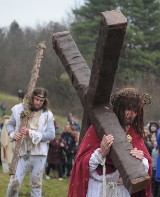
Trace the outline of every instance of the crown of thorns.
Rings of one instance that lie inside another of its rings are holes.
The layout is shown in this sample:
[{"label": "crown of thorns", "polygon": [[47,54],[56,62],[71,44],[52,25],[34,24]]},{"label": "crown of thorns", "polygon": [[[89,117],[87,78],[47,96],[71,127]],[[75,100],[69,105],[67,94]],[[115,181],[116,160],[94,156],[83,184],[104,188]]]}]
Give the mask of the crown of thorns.
[{"label": "crown of thorns", "polygon": [[150,104],[151,102],[151,98],[148,94],[144,93],[141,92],[134,88],[125,88],[117,92],[112,94],[111,97],[111,104],[114,105],[119,99],[124,97],[131,98],[136,98],[138,100],[143,101],[141,102],[145,105],[146,104]]}]

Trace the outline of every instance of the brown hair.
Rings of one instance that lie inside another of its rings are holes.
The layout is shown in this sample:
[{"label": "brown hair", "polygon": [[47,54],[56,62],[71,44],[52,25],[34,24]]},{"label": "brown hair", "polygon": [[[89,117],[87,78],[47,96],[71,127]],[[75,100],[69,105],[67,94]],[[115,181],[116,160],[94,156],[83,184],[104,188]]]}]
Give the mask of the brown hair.
[{"label": "brown hair", "polygon": [[132,125],[140,135],[141,136],[143,136],[143,129],[144,125],[143,118],[143,108],[141,104],[141,102],[134,98],[133,99],[131,98],[128,99],[127,97],[122,97],[117,100],[113,107],[113,111],[117,116],[122,127],[125,129],[125,119],[124,121],[125,110],[128,109],[128,110],[132,109],[132,110],[137,112],[137,115],[134,120],[132,124]]},{"label": "brown hair", "polygon": [[42,110],[45,111],[47,111],[49,107],[48,92],[45,88],[39,87],[37,89],[36,87],[32,93],[31,98],[31,102],[30,103],[32,107],[33,105],[33,97],[35,96],[39,96],[43,98],[45,98],[44,102],[42,106]]},{"label": "brown hair", "polygon": [[137,115],[134,120],[132,124],[133,127],[135,128],[139,135],[143,137],[144,135],[144,122],[143,117],[144,113],[143,108],[145,104],[149,104],[151,102],[151,98],[147,95],[149,94],[144,94],[133,88],[124,88],[111,96],[111,102],[113,109],[113,111],[117,116],[122,127],[125,129],[125,122],[124,118],[125,112],[126,109],[136,111],[137,113]]}]

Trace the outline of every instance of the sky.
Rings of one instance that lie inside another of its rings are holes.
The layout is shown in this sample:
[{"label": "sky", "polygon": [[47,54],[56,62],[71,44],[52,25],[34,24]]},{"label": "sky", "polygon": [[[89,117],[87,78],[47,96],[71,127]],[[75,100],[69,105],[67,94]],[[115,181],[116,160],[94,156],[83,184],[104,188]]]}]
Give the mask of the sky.
[{"label": "sky", "polygon": [[22,27],[32,27],[34,28],[37,24],[41,24],[42,25],[51,21],[58,22],[66,21],[68,17],[68,13],[69,14],[73,13],[70,11],[75,8],[79,7],[84,4],[84,0],[0,0],[0,27],[8,27],[14,20]]}]

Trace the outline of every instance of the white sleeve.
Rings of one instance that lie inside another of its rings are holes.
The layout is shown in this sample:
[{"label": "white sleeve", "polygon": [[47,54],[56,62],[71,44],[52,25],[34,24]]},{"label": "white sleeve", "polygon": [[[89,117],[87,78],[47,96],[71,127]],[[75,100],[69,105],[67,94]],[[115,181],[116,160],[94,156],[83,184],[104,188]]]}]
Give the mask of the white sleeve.
[{"label": "white sleeve", "polygon": [[144,165],[144,169],[147,173],[149,169],[149,166],[148,159],[144,158],[142,161],[143,167]]},{"label": "white sleeve", "polygon": [[9,135],[13,141],[13,137],[15,133],[15,131],[13,131],[9,133]]},{"label": "white sleeve", "polygon": [[42,133],[37,132],[34,130],[29,129],[29,136],[31,139],[33,144],[37,145],[41,140],[42,138]]},{"label": "white sleeve", "polygon": [[101,149],[99,148],[95,150],[94,153],[93,152],[90,158],[89,163],[90,172],[94,171],[98,166],[99,164],[104,165],[105,163],[106,158],[104,156],[103,158],[99,151]]}]

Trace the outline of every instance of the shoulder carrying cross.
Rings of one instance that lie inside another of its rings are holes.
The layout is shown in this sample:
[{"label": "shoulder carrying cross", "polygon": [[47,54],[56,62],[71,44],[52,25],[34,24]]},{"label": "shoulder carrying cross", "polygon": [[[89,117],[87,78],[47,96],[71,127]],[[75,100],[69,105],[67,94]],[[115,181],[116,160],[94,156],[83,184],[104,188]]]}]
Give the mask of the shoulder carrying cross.
[{"label": "shoulder carrying cross", "polygon": [[82,123],[82,128],[80,136],[80,142],[91,123],[92,123],[100,138],[102,138],[104,134],[112,134],[114,137],[114,142],[111,149],[111,157],[123,180],[123,183],[130,193],[134,193],[145,188],[150,178],[148,174],[144,170],[141,162],[130,155],[130,150],[132,149],[132,145],[127,140],[126,135],[119,123],[118,119],[111,109],[110,110],[109,102],[115,75],[118,65],[119,58],[127,26],[127,20],[120,11],[105,11],[101,13],[100,27],[96,49],[94,56],[92,71],[91,72],[84,59],[80,53],[70,33],[66,31],[53,34],[53,47],[64,66],[81,101],[84,111]]}]

